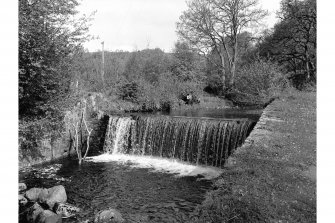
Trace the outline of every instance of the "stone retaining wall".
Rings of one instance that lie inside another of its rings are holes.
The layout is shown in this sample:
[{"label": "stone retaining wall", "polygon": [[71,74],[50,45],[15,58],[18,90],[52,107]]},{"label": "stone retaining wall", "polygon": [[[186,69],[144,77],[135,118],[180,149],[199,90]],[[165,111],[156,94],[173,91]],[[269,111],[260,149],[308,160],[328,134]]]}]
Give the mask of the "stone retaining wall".
[{"label": "stone retaining wall", "polygon": [[36,149],[33,154],[23,154],[23,152],[19,147],[19,168],[21,168],[50,161],[58,158],[65,157],[76,152],[72,149],[70,152],[69,149],[70,147],[68,137],[64,136],[57,139],[53,141],[52,143],[50,138],[45,138],[40,141],[37,143],[38,145]]},{"label": "stone retaining wall", "polygon": [[[72,155],[76,153],[72,147],[70,150],[70,139],[68,134],[64,133],[62,136],[54,140],[54,142],[50,142],[52,141],[50,137],[49,138],[45,137],[37,143],[39,145],[33,150],[35,151],[24,155],[19,145],[19,168],[21,168],[50,161],[60,158],[65,157]],[[108,123],[108,118],[106,121],[106,117],[101,117],[103,118],[91,120],[93,123],[93,130],[91,134],[89,154],[87,155],[97,155],[101,151],[103,146],[106,128]]]},{"label": "stone retaining wall", "polygon": [[245,152],[251,145],[256,145],[262,142],[263,144],[271,138],[274,133],[271,126],[273,126],[270,124],[276,122],[280,122],[284,121],[280,119],[278,117],[279,112],[276,108],[275,104],[277,100],[275,100],[269,104],[263,111],[259,120],[256,124],[254,128],[244,142],[241,147],[237,148],[234,152],[228,159],[226,166],[227,167],[235,165],[236,163],[234,156],[234,155]]}]

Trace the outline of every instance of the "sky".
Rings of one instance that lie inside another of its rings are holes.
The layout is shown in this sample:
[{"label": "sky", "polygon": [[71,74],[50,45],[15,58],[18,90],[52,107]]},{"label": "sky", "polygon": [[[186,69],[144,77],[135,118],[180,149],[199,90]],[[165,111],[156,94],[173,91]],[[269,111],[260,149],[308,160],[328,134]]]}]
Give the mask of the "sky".
[{"label": "sky", "polygon": [[[101,42],[104,41],[104,49],[110,51],[120,50],[127,51],[140,50],[146,48],[154,48],[158,47],[167,52],[171,52],[175,42],[177,41],[176,24],[180,16],[187,8],[185,0],[82,0],[81,5],[78,9],[81,13],[87,15],[94,11],[96,11],[89,33],[100,38],[89,42],[83,46],[91,52],[101,49]],[[279,9],[280,0],[260,0],[259,2],[261,7],[268,10],[270,14],[265,21],[267,27],[272,27],[276,20],[275,12]]]}]

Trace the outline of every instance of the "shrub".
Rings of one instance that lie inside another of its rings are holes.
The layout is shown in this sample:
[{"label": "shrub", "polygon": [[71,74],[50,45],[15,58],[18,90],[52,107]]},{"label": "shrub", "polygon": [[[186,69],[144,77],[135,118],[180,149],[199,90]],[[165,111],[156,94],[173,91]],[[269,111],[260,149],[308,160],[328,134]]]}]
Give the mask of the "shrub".
[{"label": "shrub", "polygon": [[133,82],[128,82],[130,83],[126,83],[119,85],[118,89],[118,93],[117,93],[120,99],[133,102],[137,102],[139,94],[139,87],[137,83]]},{"label": "shrub", "polygon": [[268,61],[258,61],[244,66],[237,70],[234,88],[225,96],[237,104],[248,105],[264,105],[273,98],[278,97],[282,90],[288,86],[288,81],[285,76],[281,72],[279,67],[275,64]]},{"label": "shrub", "polygon": [[212,76],[207,76],[206,83],[206,85],[204,89],[203,90],[208,93],[210,94],[217,95],[222,95],[223,93],[223,88],[222,77],[218,75],[210,75]]},{"label": "shrub", "polygon": [[181,82],[179,79],[169,72],[164,73],[160,74],[156,83],[150,83],[143,79],[137,81],[139,93],[138,96],[138,102],[141,106],[142,110],[148,111],[159,110],[169,110],[180,105],[185,104],[184,98],[189,94],[191,94],[193,99],[192,102],[197,102],[200,94],[201,94],[201,90],[198,84],[194,82],[189,81],[185,82]]}]

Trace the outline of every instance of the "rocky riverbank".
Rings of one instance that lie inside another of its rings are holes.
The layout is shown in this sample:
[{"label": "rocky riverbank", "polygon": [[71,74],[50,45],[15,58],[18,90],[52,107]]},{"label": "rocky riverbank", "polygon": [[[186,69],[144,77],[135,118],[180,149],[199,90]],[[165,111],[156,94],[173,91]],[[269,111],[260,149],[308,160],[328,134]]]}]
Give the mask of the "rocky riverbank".
[{"label": "rocky riverbank", "polygon": [[[67,203],[67,195],[64,186],[60,185],[55,186],[50,188],[33,188],[27,189],[27,186],[23,183],[19,183],[19,195],[18,199],[19,205],[19,222],[34,223],[61,223],[63,219],[69,218],[73,218],[82,211],[81,209],[72,205]],[[121,213],[116,210],[117,209],[109,208],[108,209],[97,212],[94,219],[87,219],[81,223],[120,223],[124,222]]]}]

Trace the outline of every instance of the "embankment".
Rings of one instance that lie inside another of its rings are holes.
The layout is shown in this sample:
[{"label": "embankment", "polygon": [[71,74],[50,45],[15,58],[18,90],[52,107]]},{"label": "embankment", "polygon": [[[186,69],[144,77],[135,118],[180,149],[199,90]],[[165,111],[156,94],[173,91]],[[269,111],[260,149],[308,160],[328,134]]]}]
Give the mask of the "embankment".
[{"label": "embankment", "polygon": [[316,222],[316,104],[316,92],[292,92],[274,101],[266,107],[259,121],[241,148],[238,148],[230,158],[223,174],[215,183],[214,189],[207,194],[205,200],[194,213],[193,222]]}]

